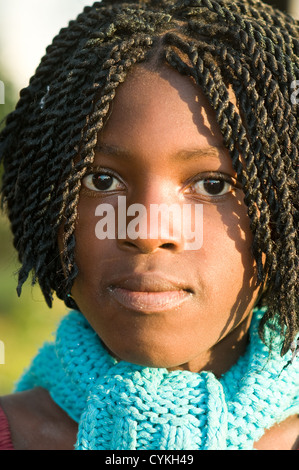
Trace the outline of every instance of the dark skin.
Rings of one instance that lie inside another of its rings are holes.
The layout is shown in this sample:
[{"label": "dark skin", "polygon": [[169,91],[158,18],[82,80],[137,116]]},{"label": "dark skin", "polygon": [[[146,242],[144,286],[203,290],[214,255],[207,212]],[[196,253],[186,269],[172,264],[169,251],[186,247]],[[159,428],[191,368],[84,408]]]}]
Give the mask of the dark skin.
[{"label": "dark skin", "polygon": [[[191,80],[166,67],[159,73],[137,66],[118,90],[108,122],[99,136],[91,175],[111,175],[111,186],[106,190],[97,191],[90,176],[84,178],[78,208],[79,217],[77,226],[75,255],[79,272],[72,289],[72,295],[81,311],[112,354],[121,359],[147,366],[186,370],[197,372],[207,368],[219,376],[228,369],[246,349],[252,309],[257,299],[259,290],[255,285],[256,269],[251,253],[252,238],[242,189],[236,182],[230,156],[223,146],[223,139],[213,113],[204,97]],[[184,236],[166,236],[161,228],[158,238],[151,237],[148,222],[146,237],[135,239],[131,236],[99,240],[94,233],[99,218],[95,216],[96,208],[101,204],[111,204],[117,213],[119,196],[126,197],[127,207],[137,203],[145,207],[148,215],[153,204],[175,205],[203,205],[203,244],[200,249],[187,250]],[[179,295],[183,289],[191,292],[180,306],[156,311],[155,306],[148,307],[143,297],[156,291],[164,291],[159,279],[170,280]],[[201,186],[207,175],[225,179],[224,191],[213,197]],[[132,290],[137,300],[123,303],[115,291],[120,286],[123,291]],[[134,284],[128,284],[132,276],[138,281]]]},{"label": "dark skin", "polygon": [[13,445],[15,450],[72,450],[76,441],[77,425],[51,398],[48,392],[40,387],[26,392],[22,392],[0,398],[0,404],[7,416],[10,426]]},{"label": "dark skin", "polygon": [[[76,260],[80,271],[71,293],[80,309],[114,357],[143,365],[193,371],[210,370],[218,377],[230,368],[246,350],[252,309],[258,298],[258,290],[255,286],[256,268],[251,253],[251,233],[242,191],[238,186],[228,186],[226,192],[216,198],[203,193],[199,182],[207,172],[221,172],[234,180],[235,176],[229,155],[222,146],[222,137],[212,112],[204,98],[190,80],[165,67],[159,74],[139,66],[127,79],[116,94],[111,115],[104,130],[99,136],[93,171],[98,173],[100,167],[114,173],[113,187],[104,192],[98,191],[84,179],[78,210],[79,216],[76,232]],[[116,204],[118,195],[126,195],[129,204],[140,203],[147,207],[154,203],[204,203],[204,244],[200,250],[188,251],[184,250],[184,240],[177,238],[118,239],[98,240],[95,236],[95,208],[102,202]],[[3,397],[0,403],[8,417],[15,449],[73,449],[76,440],[77,424],[53,402],[48,392],[40,388]],[[144,307],[144,290],[154,297],[141,275],[140,290],[134,294],[143,306],[140,310],[134,305],[119,305],[119,298],[112,295],[107,286],[108,281],[113,284],[116,264],[118,268],[117,274],[125,277],[132,274],[162,272],[165,277],[176,275],[176,285],[186,285],[193,292],[181,306],[165,311],[153,311]],[[296,415],[265,433],[255,447],[261,450],[289,450],[298,448],[299,420]],[[185,157],[181,162],[182,150]]]}]

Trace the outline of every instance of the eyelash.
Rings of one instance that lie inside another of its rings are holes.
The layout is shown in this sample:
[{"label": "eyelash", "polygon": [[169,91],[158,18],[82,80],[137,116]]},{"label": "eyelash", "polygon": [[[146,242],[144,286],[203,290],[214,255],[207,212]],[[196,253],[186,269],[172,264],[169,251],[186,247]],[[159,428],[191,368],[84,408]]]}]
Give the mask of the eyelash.
[{"label": "eyelash", "polygon": [[91,185],[93,184],[92,180],[96,175],[101,176],[99,175],[103,175],[116,179],[122,185],[122,189],[125,189],[125,185],[121,180],[119,176],[114,174],[110,169],[110,171],[106,169],[98,168],[94,168],[93,171],[88,172],[85,176],[82,181],[83,187],[84,192],[85,192],[89,195],[96,196],[100,193],[107,193],[119,190],[119,188],[111,190],[112,189],[106,190],[93,189],[87,186],[87,185]]},{"label": "eyelash", "polygon": [[241,189],[241,185],[232,177],[226,174],[218,172],[208,172],[200,174],[198,177],[193,177],[189,184],[186,186],[189,188],[193,187],[197,184],[204,184],[208,182],[217,182],[224,183],[224,188],[220,194],[210,195],[212,194],[202,194],[191,191],[188,193],[198,197],[206,198],[210,199],[217,200],[217,198],[221,198],[226,196],[229,193],[237,189]]},{"label": "eyelash", "polygon": [[[185,185],[184,193],[195,195],[193,196],[216,200],[223,197],[234,190],[240,188],[239,183],[230,176],[219,172],[206,172],[194,177]],[[126,187],[119,176],[115,174],[110,170],[99,168],[95,168],[84,177],[82,181],[84,192],[95,197],[100,193],[104,194],[125,189]],[[104,176],[102,175],[118,180],[118,184],[122,187],[111,189],[110,188],[104,189],[95,189],[90,186],[94,186],[93,179],[97,176]],[[198,185],[204,186],[205,184],[209,184],[208,182],[213,185],[214,184],[223,183],[224,185],[221,194],[209,195],[203,186],[200,190],[205,190],[207,194],[199,193],[193,190],[187,190]]]}]

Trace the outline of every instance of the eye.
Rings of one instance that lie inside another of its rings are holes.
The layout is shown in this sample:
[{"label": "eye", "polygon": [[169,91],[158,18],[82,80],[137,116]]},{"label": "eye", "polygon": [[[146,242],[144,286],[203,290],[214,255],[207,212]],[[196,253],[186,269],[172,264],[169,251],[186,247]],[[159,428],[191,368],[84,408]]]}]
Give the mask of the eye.
[{"label": "eye", "polygon": [[211,179],[213,178],[209,179],[200,180],[196,182],[192,185],[194,189],[193,190],[195,193],[200,194],[206,196],[221,196],[227,193],[231,190],[232,186],[233,185],[223,180],[217,179]]},{"label": "eye", "polygon": [[113,191],[117,190],[124,189],[124,185],[118,178],[113,175],[106,173],[102,171],[91,173],[84,177],[82,182],[85,187],[90,190],[98,192],[104,192]]},{"label": "eye", "polygon": [[220,173],[212,172],[214,173],[203,174],[193,180],[189,185],[186,192],[190,194],[194,194],[200,196],[208,198],[216,198],[225,195],[229,193],[234,189],[241,188],[240,184],[228,175]]}]

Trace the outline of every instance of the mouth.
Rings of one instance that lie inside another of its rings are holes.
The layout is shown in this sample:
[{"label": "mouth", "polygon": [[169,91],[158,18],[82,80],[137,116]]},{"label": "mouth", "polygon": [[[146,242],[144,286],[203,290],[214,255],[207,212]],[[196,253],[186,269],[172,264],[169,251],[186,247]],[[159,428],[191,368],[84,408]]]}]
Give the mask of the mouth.
[{"label": "mouth", "polygon": [[136,275],[115,282],[108,287],[108,291],[111,297],[120,305],[128,309],[145,313],[150,313],[163,312],[177,308],[189,299],[195,293],[191,288],[184,286],[181,282],[162,277],[160,274],[150,273],[146,274]]}]

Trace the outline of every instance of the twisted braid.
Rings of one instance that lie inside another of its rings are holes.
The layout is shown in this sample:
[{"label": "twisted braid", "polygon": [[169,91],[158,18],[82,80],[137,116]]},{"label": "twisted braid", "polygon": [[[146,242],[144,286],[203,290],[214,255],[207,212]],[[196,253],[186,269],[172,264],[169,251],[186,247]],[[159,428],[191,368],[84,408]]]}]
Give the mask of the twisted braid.
[{"label": "twisted braid", "polygon": [[[243,187],[253,238],[252,251],[258,267],[258,283],[263,291],[260,302],[269,305],[260,325],[260,334],[269,318],[277,320],[285,339],[282,354],[288,350],[299,328],[298,307],[298,105],[291,102],[292,83],[299,78],[299,56],[298,23],[287,15],[257,0],[236,1],[228,0],[163,0],[119,1],[103,0],[85,8],[83,12],[54,38],[28,86],[22,91],[16,109],[7,117],[6,126],[0,135],[0,157],[3,162],[2,202],[8,213],[16,247],[22,265],[19,273],[18,294],[31,271],[35,282],[39,282],[47,303],[51,307],[53,291],[71,308],[76,307],[68,295],[78,272],[74,255],[77,211],[82,179],[93,159],[98,134],[105,124],[117,89],[135,64],[154,59],[158,67],[165,63],[193,79],[201,88],[213,108],[234,168]],[[57,242],[58,229],[63,232],[63,250],[60,254]],[[229,86],[237,98],[237,108],[229,100]]]}]

